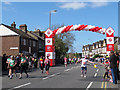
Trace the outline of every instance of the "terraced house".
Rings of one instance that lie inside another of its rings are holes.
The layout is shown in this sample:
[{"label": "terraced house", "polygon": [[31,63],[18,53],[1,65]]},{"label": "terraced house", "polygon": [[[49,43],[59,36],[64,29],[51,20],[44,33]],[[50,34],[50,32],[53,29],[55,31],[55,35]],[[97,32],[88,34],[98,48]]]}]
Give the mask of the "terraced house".
[{"label": "terraced house", "polygon": [[[92,58],[95,54],[98,54],[103,56],[107,54],[106,49],[106,44],[107,46],[106,39],[103,40],[101,40],[96,42],[92,44],[84,45],[82,49],[82,57],[85,57],[86,55]],[[114,43],[116,48],[114,49],[117,49],[118,48],[118,37],[115,37],[114,39]],[[116,47],[116,46],[117,46],[117,47]]]},{"label": "terraced house", "polygon": [[[42,39],[42,37],[31,32],[27,30],[27,25],[25,24],[21,24],[19,27],[19,29],[16,28],[16,25],[14,21],[11,25],[11,26],[6,25],[4,24],[0,24],[0,37],[1,43],[0,45],[1,49],[0,56],[4,55],[2,54],[13,55],[18,55],[20,53],[24,53],[26,55],[33,55],[37,57],[39,56],[39,54],[43,55],[44,53],[44,41],[45,41],[43,37]],[[39,53],[40,52],[42,53]]]}]

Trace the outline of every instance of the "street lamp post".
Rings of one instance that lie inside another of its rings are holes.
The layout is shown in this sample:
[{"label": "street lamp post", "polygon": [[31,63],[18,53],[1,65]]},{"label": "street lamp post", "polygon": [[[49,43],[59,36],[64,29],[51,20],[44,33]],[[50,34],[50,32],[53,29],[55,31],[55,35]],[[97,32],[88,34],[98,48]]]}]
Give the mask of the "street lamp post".
[{"label": "street lamp post", "polygon": [[49,12],[49,29],[51,29],[51,13],[56,12],[57,12],[57,10],[53,10]]}]

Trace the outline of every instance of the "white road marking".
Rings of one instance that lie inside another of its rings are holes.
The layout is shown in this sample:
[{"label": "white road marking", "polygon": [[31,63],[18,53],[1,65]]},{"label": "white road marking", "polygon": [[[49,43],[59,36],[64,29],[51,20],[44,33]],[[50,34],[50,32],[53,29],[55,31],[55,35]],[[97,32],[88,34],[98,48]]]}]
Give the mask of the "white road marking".
[{"label": "white road marking", "polygon": [[60,72],[55,74],[54,74],[44,78],[42,79],[45,80],[49,78],[53,77],[60,74]]},{"label": "white road marking", "polygon": [[87,90],[92,86],[93,82],[91,82],[86,89]]},{"label": "white road marking", "polygon": [[98,76],[97,75],[97,73],[95,73],[94,77]]},{"label": "white road marking", "polygon": [[72,69],[67,69],[63,71],[68,71]]},{"label": "white road marking", "polygon": [[13,89],[8,89],[11,90],[23,87],[31,84],[30,82],[25,84],[12,88]]},{"label": "white road marking", "polygon": [[50,77],[46,77],[44,78],[42,79],[44,80],[49,78]]},{"label": "white road marking", "polygon": [[100,69],[97,69],[97,73],[99,70]]}]

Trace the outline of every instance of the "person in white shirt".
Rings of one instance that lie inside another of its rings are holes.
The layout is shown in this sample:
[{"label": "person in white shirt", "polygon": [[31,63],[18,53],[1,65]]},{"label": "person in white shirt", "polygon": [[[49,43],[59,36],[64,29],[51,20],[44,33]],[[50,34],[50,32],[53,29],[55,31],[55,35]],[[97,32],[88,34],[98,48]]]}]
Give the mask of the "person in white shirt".
[{"label": "person in white shirt", "polygon": [[69,58],[69,62],[71,66],[71,58]]},{"label": "person in white shirt", "polygon": [[81,77],[84,77],[82,76],[86,77],[87,69],[87,62],[91,63],[95,63],[90,61],[86,58],[88,57],[86,55],[85,58],[83,58],[77,62],[82,62],[81,65],[81,70],[82,68],[81,73]]}]

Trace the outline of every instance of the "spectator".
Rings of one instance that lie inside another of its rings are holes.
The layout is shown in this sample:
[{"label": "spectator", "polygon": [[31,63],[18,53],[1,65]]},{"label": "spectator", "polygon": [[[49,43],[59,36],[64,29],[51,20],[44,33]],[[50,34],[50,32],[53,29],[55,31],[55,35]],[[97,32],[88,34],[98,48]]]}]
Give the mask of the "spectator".
[{"label": "spectator", "polygon": [[7,64],[6,63],[7,59],[6,54],[3,54],[2,61],[2,70],[7,70]]},{"label": "spectator", "polygon": [[[119,53],[119,63],[118,67],[119,73],[120,74],[120,52]],[[120,76],[119,74],[119,77],[118,77],[120,81]]]},{"label": "spectator", "polygon": [[117,57],[117,78],[119,81],[119,56],[117,52],[115,52],[115,54]]},{"label": "spectator", "polygon": [[115,52],[111,50],[110,53],[110,66],[112,75],[113,83],[113,84],[117,84],[117,58],[114,53]]}]

